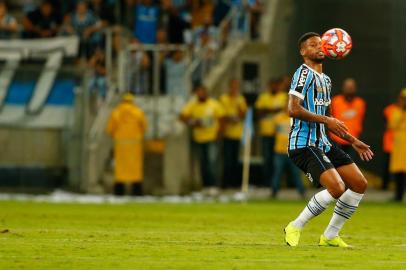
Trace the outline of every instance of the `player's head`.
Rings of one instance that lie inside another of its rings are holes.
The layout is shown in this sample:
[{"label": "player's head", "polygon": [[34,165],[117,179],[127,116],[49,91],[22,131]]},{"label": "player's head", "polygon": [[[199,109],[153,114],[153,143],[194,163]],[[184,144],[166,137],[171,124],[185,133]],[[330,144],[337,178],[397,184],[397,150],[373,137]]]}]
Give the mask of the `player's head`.
[{"label": "player's head", "polygon": [[348,96],[353,96],[355,95],[357,90],[356,81],[352,78],[348,78],[343,81],[342,90],[343,95]]},{"label": "player's head", "polygon": [[300,37],[298,41],[299,50],[302,57],[309,60],[317,63],[321,63],[324,60],[325,56],[321,49],[321,39],[319,34],[314,32],[307,32]]}]

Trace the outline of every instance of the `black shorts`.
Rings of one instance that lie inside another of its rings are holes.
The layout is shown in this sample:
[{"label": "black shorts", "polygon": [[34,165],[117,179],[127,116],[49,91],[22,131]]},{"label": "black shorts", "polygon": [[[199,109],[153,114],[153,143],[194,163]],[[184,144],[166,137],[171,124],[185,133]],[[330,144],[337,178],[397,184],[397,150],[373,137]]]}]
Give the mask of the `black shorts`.
[{"label": "black shorts", "polygon": [[332,146],[330,150],[325,153],[320,149],[316,147],[307,147],[293,150],[289,150],[288,154],[293,163],[301,169],[306,175],[313,184],[314,186],[319,187],[320,185],[320,175],[325,171],[332,168],[336,168],[353,163],[352,159],[349,155],[339,148]]}]

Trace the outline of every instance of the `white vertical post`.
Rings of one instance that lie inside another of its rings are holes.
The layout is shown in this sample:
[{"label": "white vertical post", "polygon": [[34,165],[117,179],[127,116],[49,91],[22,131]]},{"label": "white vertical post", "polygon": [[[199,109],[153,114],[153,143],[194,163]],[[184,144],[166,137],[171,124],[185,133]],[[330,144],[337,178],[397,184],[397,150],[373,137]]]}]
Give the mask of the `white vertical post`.
[{"label": "white vertical post", "polygon": [[247,129],[246,134],[246,139],[243,150],[243,171],[242,184],[241,191],[246,194],[248,193],[249,181],[250,166],[251,148],[251,141],[252,133],[250,129]]}]

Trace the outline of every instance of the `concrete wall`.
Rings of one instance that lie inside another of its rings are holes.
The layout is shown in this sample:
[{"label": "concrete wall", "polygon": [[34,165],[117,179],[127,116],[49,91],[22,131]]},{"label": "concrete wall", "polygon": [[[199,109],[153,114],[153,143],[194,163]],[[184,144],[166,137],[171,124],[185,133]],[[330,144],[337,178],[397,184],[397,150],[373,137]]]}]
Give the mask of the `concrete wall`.
[{"label": "concrete wall", "polygon": [[0,166],[5,167],[63,167],[65,162],[65,151],[62,139],[62,130],[44,129],[30,129],[8,128],[0,127]]}]

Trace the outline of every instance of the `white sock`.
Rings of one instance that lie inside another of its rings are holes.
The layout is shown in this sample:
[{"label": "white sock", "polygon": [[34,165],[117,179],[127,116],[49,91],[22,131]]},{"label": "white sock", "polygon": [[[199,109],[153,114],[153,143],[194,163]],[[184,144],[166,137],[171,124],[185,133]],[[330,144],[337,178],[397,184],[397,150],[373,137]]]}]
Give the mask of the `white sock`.
[{"label": "white sock", "polygon": [[306,223],[316,216],[320,214],[327,208],[329,204],[335,200],[327,190],[324,190],[319,192],[312,197],[307,205],[298,217],[293,222],[294,227],[302,228],[304,227]]},{"label": "white sock", "polygon": [[333,239],[334,237],[338,236],[339,232],[342,228],[346,220],[348,220],[353,214],[357,208],[364,194],[360,194],[352,191],[348,188],[341,196],[337,201],[332,218],[323,235],[329,239]]}]

